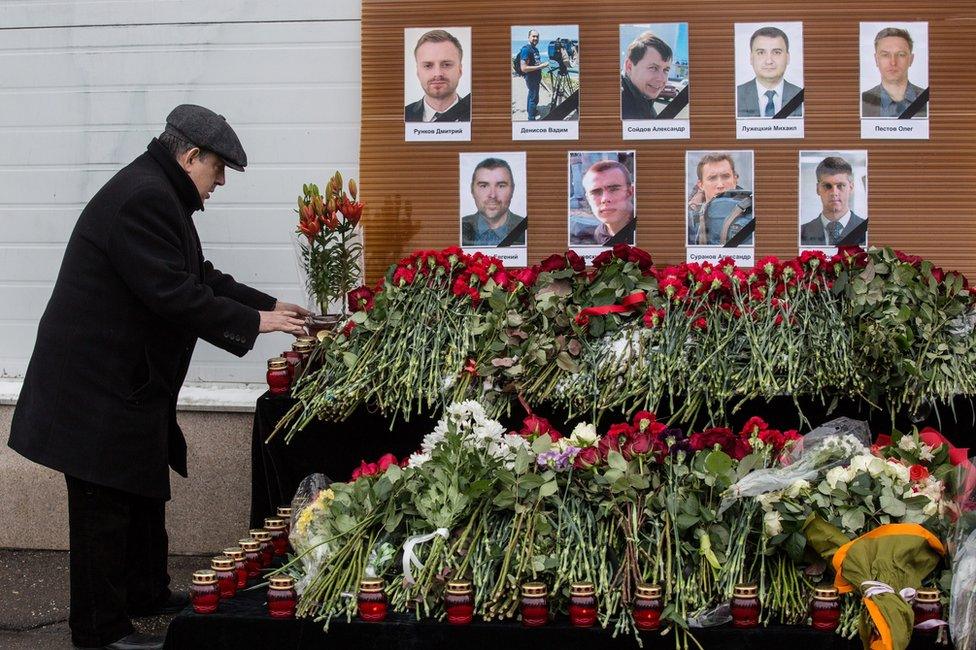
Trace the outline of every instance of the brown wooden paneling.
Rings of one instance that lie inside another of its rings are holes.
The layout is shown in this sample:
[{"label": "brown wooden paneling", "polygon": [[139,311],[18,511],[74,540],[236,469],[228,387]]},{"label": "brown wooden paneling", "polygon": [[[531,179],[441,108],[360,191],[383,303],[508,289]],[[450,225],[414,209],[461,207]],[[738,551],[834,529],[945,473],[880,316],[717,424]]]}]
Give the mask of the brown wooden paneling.
[{"label": "brown wooden paneling", "polygon": [[[941,2],[718,2],[662,3],[567,0],[555,3],[472,0],[462,1],[364,0],[362,15],[362,121],[360,169],[362,194],[369,205],[365,218],[367,274],[372,281],[404,254],[415,249],[456,245],[458,238],[458,152],[527,151],[530,264],[566,247],[566,151],[632,149],[637,151],[638,245],[651,252],[659,263],[684,260],[684,152],[702,149],[753,149],[756,153],[757,254],[796,255],[798,150],[864,149],[869,152],[871,243],[900,247],[976,277],[976,4],[972,0]],[[689,22],[691,86],[691,140],[657,142],[623,141],[619,118],[618,53],[619,23]],[[929,22],[930,139],[926,141],[860,140],[858,22],[863,21],[925,21]],[[734,22],[804,22],[805,139],[799,140],[735,140],[733,38]],[[510,124],[510,25],[575,24],[580,27],[582,91],[579,142],[513,142]],[[415,26],[472,26],[472,141],[468,143],[406,143],[403,139],[403,28]]]}]

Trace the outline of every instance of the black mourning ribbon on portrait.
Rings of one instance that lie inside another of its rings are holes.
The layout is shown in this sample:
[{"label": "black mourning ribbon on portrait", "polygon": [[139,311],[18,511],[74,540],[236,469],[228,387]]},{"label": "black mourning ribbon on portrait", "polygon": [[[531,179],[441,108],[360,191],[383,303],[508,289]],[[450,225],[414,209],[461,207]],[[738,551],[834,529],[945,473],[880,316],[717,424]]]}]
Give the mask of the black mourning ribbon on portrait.
[{"label": "black mourning ribbon on portrait", "polygon": [[854,228],[851,232],[846,235],[836,244],[838,247],[845,246],[859,245],[859,243],[866,234],[866,232],[868,225],[868,220],[866,220]]},{"label": "black mourning ribbon on portrait", "polygon": [[681,90],[657,116],[657,119],[673,119],[683,109],[687,106],[689,99],[689,85]]},{"label": "black mourning ribbon on portrait", "polygon": [[464,113],[470,110],[470,105],[464,101],[460,101],[449,109],[441,113],[431,120],[433,122],[448,122],[469,121],[469,116]]},{"label": "black mourning ribbon on portrait", "polygon": [[773,117],[773,119],[781,119],[789,117],[804,101],[804,90],[800,89],[798,93],[777,112]]},{"label": "black mourning ribbon on portrait", "polygon": [[915,116],[929,101],[929,89],[925,88],[905,110],[903,113],[898,116],[898,119],[909,119]]},{"label": "black mourning ribbon on portrait", "polygon": [[755,219],[753,218],[736,233],[733,237],[726,241],[726,243],[722,246],[726,248],[731,248],[740,246],[748,237],[752,235],[755,229]]},{"label": "black mourning ribbon on portrait", "polygon": [[579,105],[579,90],[576,90],[566,99],[551,110],[541,121],[558,121],[566,119],[572,112],[577,110]]},{"label": "black mourning ribbon on portrait", "polygon": [[521,222],[510,231],[507,236],[497,244],[497,247],[508,247],[514,245],[519,242],[520,239],[527,229],[527,218],[523,218]]}]

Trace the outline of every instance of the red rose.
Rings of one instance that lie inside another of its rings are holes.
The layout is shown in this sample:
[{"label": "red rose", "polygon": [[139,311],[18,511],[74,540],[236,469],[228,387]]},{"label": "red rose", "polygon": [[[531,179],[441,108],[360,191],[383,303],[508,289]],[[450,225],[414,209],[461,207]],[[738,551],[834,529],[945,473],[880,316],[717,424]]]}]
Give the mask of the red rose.
[{"label": "red rose", "polygon": [[652,450],[654,443],[652,436],[648,433],[644,432],[638,432],[629,438],[622,448],[622,454],[628,460],[635,456],[641,456],[645,455]]},{"label": "red rose", "polygon": [[600,460],[600,451],[595,447],[585,447],[574,457],[574,467],[578,469],[587,469],[598,464]]},{"label": "red rose", "polygon": [[547,272],[559,271],[567,268],[566,264],[566,260],[564,256],[559,254],[553,254],[541,262],[540,267],[542,271]]},{"label": "red rose", "polygon": [[586,265],[585,261],[573,250],[568,250],[565,255],[567,261],[573,270],[578,273],[583,271]]},{"label": "red rose", "polygon": [[385,472],[390,466],[399,464],[398,463],[396,456],[391,453],[387,453],[380,457],[377,462],[378,470],[381,473]]},{"label": "red rose", "polygon": [[597,255],[591,262],[592,266],[596,269],[600,268],[609,262],[613,260],[613,255],[612,251],[607,250]]},{"label": "red rose", "polygon": [[516,281],[521,283],[526,287],[531,287],[535,283],[537,276],[537,272],[534,267],[517,269],[511,273]]},{"label": "red rose", "polygon": [[612,251],[614,256],[617,258],[625,261],[629,259],[629,254],[631,247],[626,244],[621,243],[613,246]]},{"label": "red rose", "polygon": [[553,442],[561,438],[561,436],[551,425],[547,419],[534,415],[529,415],[523,421],[523,426],[519,433],[524,437],[533,437],[548,434]]},{"label": "red rose", "polygon": [[910,481],[917,482],[926,479],[929,475],[927,468],[919,464],[914,464],[909,469]]},{"label": "red rose", "polygon": [[642,249],[636,247],[632,247],[629,252],[628,260],[633,263],[637,264],[638,268],[646,275],[653,268],[653,260],[651,255]]},{"label": "red rose", "polygon": [[360,467],[361,471],[361,475],[366,477],[373,476],[377,474],[379,470],[377,463],[366,463],[363,461]]},{"label": "red rose", "polygon": [[734,436],[730,429],[723,427],[713,427],[700,432],[693,433],[690,437],[690,445],[693,450],[697,451],[714,448],[717,444],[724,449],[731,448]]}]

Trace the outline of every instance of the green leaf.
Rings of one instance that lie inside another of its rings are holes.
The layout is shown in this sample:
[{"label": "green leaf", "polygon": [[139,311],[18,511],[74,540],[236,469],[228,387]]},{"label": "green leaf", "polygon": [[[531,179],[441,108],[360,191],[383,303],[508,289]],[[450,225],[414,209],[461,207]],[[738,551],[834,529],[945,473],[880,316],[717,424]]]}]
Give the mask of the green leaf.
[{"label": "green leaf", "polygon": [[403,510],[396,510],[398,511],[391,512],[384,522],[384,529],[386,532],[391,533],[398,527],[403,517]]},{"label": "green leaf", "polygon": [[705,469],[714,476],[719,477],[725,475],[733,466],[733,461],[724,451],[712,451],[707,456],[705,460]]},{"label": "green leaf", "polygon": [[552,448],[552,441],[549,434],[544,434],[537,437],[532,443],[531,447],[533,452],[537,455],[547,452]]},{"label": "green leaf", "polygon": [[607,459],[608,465],[612,468],[625,472],[628,467],[628,463],[619,452],[614,451],[610,451]]},{"label": "green leaf", "polygon": [[351,369],[354,368],[358,360],[358,356],[351,352],[345,351],[347,352],[343,352],[343,361],[347,368]]},{"label": "green leaf", "polygon": [[859,531],[865,525],[865,515],[863,511],[858,508],[851,508],[844,513],[841,519],[843,527],[852,531]]},{"label": "green leaf", "polygon": [[880,504],[883,511],[894,517],[903,517],[906,513],[907,509],[905,503],[896,498],[885,495],[880,496]]},{"label": "green leaf", "polygon": [[793,532],[786,540],[784,547],[787,552],[793,560],[798,560],[802,559],[806,543],[806,538],[799,532]]},{"label": "green leaf", "polygon": [[563,351],[558,354],[556,358],[556,365],[562,370],[569,372],[577,373],[580,369],[578,364],[567,352]]},{"label": "green leaf", "polygon": [[539,489],[539,494],[540,498],[545,498],[550,496],[554,494],[558,491],[558,482],[554,479],[543,484]]},{"label": "green leaf", "polygon": [[361,324],[365,322],[368,318],[368,313],[365,311],[358,311],[353,313],[351,317],[352,321],[357,324]]},{"label": "green leaf", "polygon": [[517,451],[514,466],[514,472],[517,474],[523,474],[527,471],[529,463],[529,458],[528,453],[524,448],[520,447]]},{"label": "green leaf", "polygon": [[676,522],[680,530],[686,530],[700,524],[698,517],[683,513],[678,515],[676,519]]}]

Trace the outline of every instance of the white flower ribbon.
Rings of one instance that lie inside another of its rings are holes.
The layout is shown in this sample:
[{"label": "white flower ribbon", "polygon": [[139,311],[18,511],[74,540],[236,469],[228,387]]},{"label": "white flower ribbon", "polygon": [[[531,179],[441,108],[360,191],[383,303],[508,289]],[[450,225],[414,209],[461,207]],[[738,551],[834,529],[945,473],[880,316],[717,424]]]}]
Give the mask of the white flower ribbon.
[{"label": "white flower ribbon", "polygon": [[[892,586],[880,581],[862,581],[861,586],[864,591],[864,598],[868,598],[887,593],[896,593]],[[915,629],[924,630],[928,630],[949,625],[946,621],[939,619],[931,619],[915,625]],[[916,597],[916,589],[907,587],[897,592],[900,597],[908,603],[912,603]]]},{"label": "white flower ribbon", "polygon": [[407,584],[415,584],[411,569],[411,563],[419,570],[423,570],[423,565],[414,553],[414,547],[419,544],[425,543],[433,540],[436,536],[440,536],[446,539],[450,536],[447,528],[439,528],[433,532],[425,535],[419,535],[410,537],[403,543],[403,556],[402,565],[404,578]]}]

